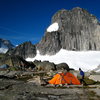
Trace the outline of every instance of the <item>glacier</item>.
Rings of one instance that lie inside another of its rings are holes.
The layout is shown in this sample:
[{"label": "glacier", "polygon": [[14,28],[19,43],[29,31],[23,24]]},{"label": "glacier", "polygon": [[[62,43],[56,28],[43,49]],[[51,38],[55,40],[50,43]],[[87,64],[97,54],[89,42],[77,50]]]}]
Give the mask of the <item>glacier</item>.
[{"label": "glacier", "polygon": [[30,61],[39,60],[43,61],[47,61],[54,62],[56,64],[63,63],[67,63],[71,69],[72,68],[73,68],[77,70],[80,68],[81,68],[85,71],[90,71],[98,67],[96,66],[99,66],[100,62],[100,51],[68,51],[64,49],[61,49],[59,52],[54,55],[50,56],[51,55],[40,55],[39,51],[37,49],[37,55],[33,58],[28,58],[25,60]]}]

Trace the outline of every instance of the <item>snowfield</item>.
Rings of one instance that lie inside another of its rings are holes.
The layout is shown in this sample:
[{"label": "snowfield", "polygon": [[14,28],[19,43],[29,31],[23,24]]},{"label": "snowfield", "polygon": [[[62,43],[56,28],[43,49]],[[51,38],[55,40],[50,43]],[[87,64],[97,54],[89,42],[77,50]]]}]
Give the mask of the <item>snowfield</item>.
[{"label": "snowfield", "polygon": [[3,44],[1,44],[0,51],[0,53],[6,53],[8,51],[8,47]]},{"label": "snowfield", "polygon": [[28,58],[25,60],[30,61],[39,60],[43,61],[47,61],[54,62],[56,64],[63,63],[63,62],[68,64],[70,68],[73,68],[77,70],[80,68],[81,68],[85,71],[89,71],[94,69],[97,68],[98,65],[100,65],[100,51],[68,51],[63,49],[62,48],[59,52],[54,55],[50,56],[51,55],[40,55],[39,51],[37,51],[37,55],[33,58]]},{"label": "snowfield", "polygon": [[49,32],[58,31],[59,27],[58,23],[56,22],[54,23],[47,28],[47,32]]},{"label": "snowfield", "polygon": [[0,48],[0,53],[5,53],[9,50],[7,48]]}]

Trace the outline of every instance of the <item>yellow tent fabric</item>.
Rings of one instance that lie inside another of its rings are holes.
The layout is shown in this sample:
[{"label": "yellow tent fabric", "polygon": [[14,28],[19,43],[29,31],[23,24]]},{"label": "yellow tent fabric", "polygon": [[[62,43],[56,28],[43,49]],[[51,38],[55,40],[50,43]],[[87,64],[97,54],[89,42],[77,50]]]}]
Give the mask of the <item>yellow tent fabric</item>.
[{"label": "yellow tent fabric", "polygon": [[80,85],[80,81],[71,73],[69,72],[65,72],[67,73],[59,73],[54,76],[54,78],[52,78],[49,82],[48,80],[49,84],[67,84],[65,83],[69,84]]}]

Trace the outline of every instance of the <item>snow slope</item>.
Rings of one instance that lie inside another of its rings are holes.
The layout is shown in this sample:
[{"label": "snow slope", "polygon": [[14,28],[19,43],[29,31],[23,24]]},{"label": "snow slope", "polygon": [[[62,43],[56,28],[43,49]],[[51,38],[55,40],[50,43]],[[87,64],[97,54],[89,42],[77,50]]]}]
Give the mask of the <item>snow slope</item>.
[{"label": "snow slope", "polygon": [[0,53],[6,53],[8,51],[8,47],[3,44],[1,44],[0,51]]},{"label": "snow slope", "polygon": [[9,50],[5,48],[0,48],[0,53],[5,53]]},{"label": "snow slope", "polygon": [[9,50],[8,49],[14,48],[14,45],[8,40],[7,40],[0,38],[0,53],[5,53]]},{"label": "snow slope", "polygon": [[100,72],[100,64],[98,67],[93,70],[95,72]]},{"label": "snow slope", "polygon": [[56,22],[54,23],[47,28],[47,32],[49,32],[58,31],[59,27],[58,23]]},{"label": "snow slope", "polygon": [[94,69],[97,68],[97,67],[100,63],[100,51],[80,51],[82,52],[76,51],[69,51],[62,49],[55,55],[50,56],[48,55],[44,55],[46,56],[40,55],[39,51],[37,51],[37,55],[33,58],[28,58],[25,60],[30,61],[39,60],[44,61],[46,60],[47,62],[47,60],[51,62],[55,62],[53,63],[57,64],[64,62],[66,63],[71,67],[69,68],[73,68],[77,70],[80,68],[81,68],[85,71],[89,71]]}]

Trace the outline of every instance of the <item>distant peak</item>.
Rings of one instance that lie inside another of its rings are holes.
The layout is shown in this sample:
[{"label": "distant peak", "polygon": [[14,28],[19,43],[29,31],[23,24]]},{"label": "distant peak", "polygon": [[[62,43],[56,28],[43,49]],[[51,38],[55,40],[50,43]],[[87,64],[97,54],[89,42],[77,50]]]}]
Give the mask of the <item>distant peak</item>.
[{"label": "distant peak", "polygon": [[66,9],[62,8],[62,9],[58,11],[68,11]]},{"label": "distant peak", "polygon": [[82,10],[84,8],[76,7],[71,10],[76,10],[74,9],[78,10]]},{"label": "distant peak", "polygon": [[89,13],[86,9],[78,7],[73,8],[71,11],[83,11]]},{"label": "distant peak", "polygon": [[[70,10],[86,10],[84,9],[79,7],[75,7]],[[57,12],[69,11],[71,11],[63,8]]]}]

